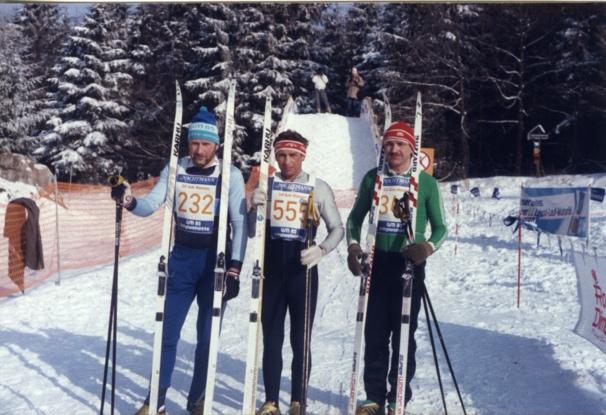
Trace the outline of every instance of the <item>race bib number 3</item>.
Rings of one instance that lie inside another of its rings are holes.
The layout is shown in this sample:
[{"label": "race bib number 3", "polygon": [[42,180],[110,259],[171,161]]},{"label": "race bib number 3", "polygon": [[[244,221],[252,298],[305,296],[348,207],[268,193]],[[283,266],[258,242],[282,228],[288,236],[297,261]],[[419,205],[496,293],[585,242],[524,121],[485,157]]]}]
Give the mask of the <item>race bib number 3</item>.
[{"label": "race bib number 3", "polygon": [[379,204],[379,218],[377,231],[381,233],[394,234],[403,234],[405,230],[401,220],[394,215],[394,211],[398,200],[403,197],[404,193],[409,190],[409,178],[397,176],[395,177],[388,177],[384,178],[382,194]]},{"label": "race bib number 3", "polygon": [[272,195],[270,225],[270,231],[272,239],[298,240],[302,242],[306,241],[307,233],[305,226],[308,200],[313,187],[305,184],[297,183],[287,183],[274,180],[272,188]]},{"label": "race bib number 3", "polygon": [[177,177],[177,184],[176,205],[175,210],[177,217],[177,224],[179,228],[189,232],[208,235],[213,233],[215,212],[215,200],[218,177],[212,176],[198,176],[179,174]]}]

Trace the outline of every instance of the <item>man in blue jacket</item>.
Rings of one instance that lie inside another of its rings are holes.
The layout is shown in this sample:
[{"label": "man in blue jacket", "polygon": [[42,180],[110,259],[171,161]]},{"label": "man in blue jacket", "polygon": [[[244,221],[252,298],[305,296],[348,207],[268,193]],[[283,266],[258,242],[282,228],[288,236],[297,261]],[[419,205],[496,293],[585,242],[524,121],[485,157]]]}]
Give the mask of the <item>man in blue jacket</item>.
[{"label": "man in blue jacket", "polygon": [[[211,324],[219,208],[220,202],[227,202],[229,217],[228,242],[228,269],[226,275],[226,290],[224,300],[236,297],[239,286],[239,275],[244,257],[247,242],[245,189],[242,174],[237,168],[231,166],[229,197],[228,201],[221,201],[221,161],[215,156],[220,142],[215,116],[203,107],[194,117],[189,127],[188,136],[189,156],[181,158],[178,163],[174,211],[176,227],[174,245],[168,261],[169,274],[165,306],[165,318],[162,342],[158,413],[165,413],[164,404],[175,363],[177,346],[181,330],[194,297],[198,305],[197,328],[197,343],[192,381],[188,397],[187,409],[193,414],[202,414],[202,401],[206,383]],[[145,197],[137,199],[132,196],[127,182],[124,197],[126,209],[138,216],[149,216],[161,206],[166,198],[168,174],[167,165],[154,188]],[[136,415],[147,415],[149,411],[149,396]]]}]

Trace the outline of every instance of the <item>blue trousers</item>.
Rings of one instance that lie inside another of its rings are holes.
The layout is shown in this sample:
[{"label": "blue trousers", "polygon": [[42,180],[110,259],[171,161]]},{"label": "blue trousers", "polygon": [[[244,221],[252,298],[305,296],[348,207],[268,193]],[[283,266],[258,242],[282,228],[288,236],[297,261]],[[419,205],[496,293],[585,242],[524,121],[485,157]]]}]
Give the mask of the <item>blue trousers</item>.
[{"label": "blue trousers", "polygon": [[206,382],[211,325],[214,279],[214,269],[216,256],[214,250],[189,248],[181,245],[175,245],[168,261],[169,273],[165,306],[165,316],[161,359],[160,380],[160,389],[165,391],[170,385],[176,359],[177,345],[182,327],[195,297],[198,305],[198,313],[196,326],[197,332],[197,341],[192,382],[188,396],[188,408],[192,407],[202,396],[206,386]]}]

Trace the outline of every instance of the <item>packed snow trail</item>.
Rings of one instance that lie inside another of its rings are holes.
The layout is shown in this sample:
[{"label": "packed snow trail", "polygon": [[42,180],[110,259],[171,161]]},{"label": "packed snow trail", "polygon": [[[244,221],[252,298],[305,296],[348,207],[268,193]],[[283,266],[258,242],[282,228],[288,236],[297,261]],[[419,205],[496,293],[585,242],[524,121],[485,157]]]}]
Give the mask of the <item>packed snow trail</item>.
[{"label": "packed snow trail", "polygon": [[[541,246],[536,250],[536,234],[524,232],[521,308],[517,310],[515,298],[517,236],[501,224],[501,219],[518,208],[521,182],[538,179],[499,177],[460,182],[462,195],[458,255],[453,255],[454,239],[450,237],[428,262],[426,281],[469,415],[606,414],[606,358],[600,350],[572,332],[579,313],[575,272],[567,254],[560,256],[555,237],[541,237]],[[0,414],[96,414],[99,404],[112,275],[112,265],[65,274],[59,287],[50,280],[29,292],[0,300]],[[312,337],[312,366],[309,391],[308,412],[316,415],[343,414],[347,403],[347,381],[350,375],[358,280],[349,274],[346,263],[346,247],[344,242],[319,264],[320,283],[317,312]],[[158,249],[121,261],[119,294],[116,409],[119,414],[133,414],[140,405],[148,388],[153,334],[153,300]],[[242,274],[241,294],[228,304],[223,323],[215,389],[215,412],[228,415],[240,413],[242,405],[249,305],[251,262],[248,256]],[[348,154],[343,150],[330,151],[341,139],[317,139],[334,126],[324,121],[334,115],[323,114],[294,116],[305,120],[309,130],[301,131],[315,146],[303,165],[305,169],[328,167],[315,173],[340,190],[358,186],[353,177],[369,169],[350,155],[368,153],[370,166],[374,163],[372,140],[353,141]],[[415,414],[430,415],[443,413],[423,315],[418,332],[418,369],[412,382],[413,398],[406,409]],[[184,415],[192,369],[195,344],[195,310],[191,311],[183,329],[172,385],[167,397],[167,411],[173,415]],[[606,203],[592,202],[591,242],[602,256],[606,255]],[[606,187],[606,174],[586,176],[554,176],[540,180],[547,185],[568,185],[572,181],[593,181],[595,187]],[[284,412],[290,401],[290,349],[286,333],[280,405]],[[449,414],[461,414],[453,386],[444,374]],[[448,225],[454,224],[449,182],[441,185]],[[502,200],[490,199],[490,192],[495,185],[501,188]],[[483,195],[475,199],[466,189],[479,185]],[[261,406],[264,395],[261,376],[256,405]],[[330,154],[326,163],[316,166],[316,158]],[[345,221],[350,209],[342,208],[340,213]],[[579,240],[571,240],[577,250],[581,250]],[[339,184],[344,176],[351,177],[344,185]],[[318,240],[326,234],[322,224]],[[356,119],[347,119],[342,125],[348,125]],[[342,130],[336,137],[348,137]]]},{"label": "packed snow trail", "polygon": [[335,190],[345,190],[357,188],[366,172],[376,165],[376,154],[373,137],[368,122],[361,118],[346,117],[334,114],[290,114],[285,129],[294,129],[310,141],[303,166],[304,170],[315,175],[325,181]]}]

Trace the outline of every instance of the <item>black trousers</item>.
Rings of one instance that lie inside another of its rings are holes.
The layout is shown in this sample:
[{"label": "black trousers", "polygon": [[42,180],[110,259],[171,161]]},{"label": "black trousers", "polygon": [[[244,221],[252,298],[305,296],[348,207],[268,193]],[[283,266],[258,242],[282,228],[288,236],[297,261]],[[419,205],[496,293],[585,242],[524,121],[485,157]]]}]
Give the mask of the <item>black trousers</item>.
[{"label": "black trousers", "polygon": [[[364,375],[364,382],[367,399],[382,405],[386,402],[394,402],[396,397],[400,327],[402,288],[402,275],[404,268],[404,260],[400,253],[390,253],[377,251],[374,259],[365,330]],[[424,286],[425,270],[425,262],[419,266],[414,267],[414,278],[412,296],[410,328],[408,351],[408,362],[406,374],[406,386],[405,399],[407,403],[412,397],[410,383],[415,373],[416,365],[415,357],[416,347],[414,335],[418,325],[418,318]],[[386,378],[389,384],[389,391],[387,391]],[[390,343],[392,353],[390,358]]]},{"label": "black trousers", "polygon": [[[303,370],[304,325],[305,283],[305,268],[300,266],[293,270],[293,266],[281,267],[272,267],[271,274],[267,274],[263,284],[262,315],[263,339],[264,346],[263,355],[263,374],[266,396],[266,400],[279,402],[279,397],[281,374],[283,365],[282,350],[284,340],[285,318],[287,309],[290,316],[290,342],[293,353],[293,358],[291,366],[292,377],[291,384],[291,401],[301,401],[301,394]],[[316,307],[318,288],[318,278],[317,267],[313,267],[311,271],[310,332],[310,339]],[[310,351],[308,374],[311,373],[311,349]]]}]

